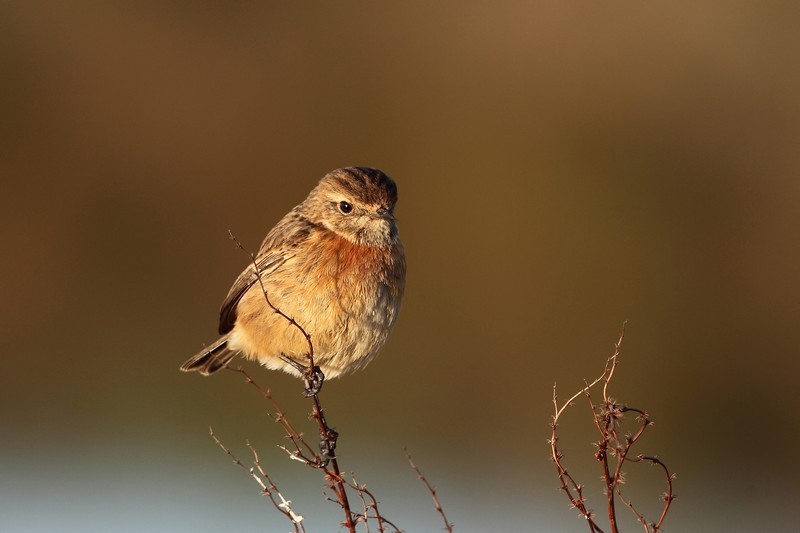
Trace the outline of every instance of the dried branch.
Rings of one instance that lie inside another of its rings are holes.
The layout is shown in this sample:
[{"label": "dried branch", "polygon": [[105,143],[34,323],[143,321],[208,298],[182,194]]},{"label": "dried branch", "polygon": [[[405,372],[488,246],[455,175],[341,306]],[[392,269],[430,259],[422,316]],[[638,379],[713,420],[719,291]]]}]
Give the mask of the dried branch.
[{"label": "dried branch", "polygon": [[653,456],[639,455],[636,460],[631,460],[631,462],[646,461],[652,465],[657,466],[663,471],[667,486],[667,491],[660,496],[665,503],[658,521],[655,523],[651,524],[651,532],[656,533],[662,530],[662,526],[668,512],[672,503],[676,498],[673,492],[673,482],[677,474],[670,474],[666,465],[658,458]]},{"label": "dried branch", "polygon": [[[356,483],[355,479],[351,482],[347,481],[341,472],[335,470],[333,460],[328,461],[318,452],[306,442],[302,434],[297,431],[272,395],[269,389],[265,389],[255,382],[243,368],[237,368],[229,370],[242,374],[246,382],[256,389],[263,397],[270,401],[277,414],[274,417],[276,423],[280,424],[289,440],[292,444],[291,449],[283,445],[278,446],[292,459],[300,462],[312,468],[322,471],[329,490],[333,491],[335,498],[328,499],[344,508],[337,490],[340,481],[343,491],[349,488],[356,492],[364,505],[364,514],[350,513],[353,532],[357,523],[364,523],[368,529],[369,520],[375,520],[379,532],[386,532],[386,526],[391,527],[393,532],[400,532],[399,528],[392,522],[382,515],[379,509],[377,500],[365,485]],[[266,480],[270,479],[260,466],[256,451],[248,444],[256,459],[256,465],[259,471]],[[227,449],[223,447],[227,454],[234,457]],[[342,522],[344,526],[349,528],[346,522]],[[222,447],[218,440],[214,437],[215,441]]]},{"label": "dried branch", "polygon": [[[322,436],[320,446],[325,452],[315,450],[295,427],[272,395],[270,390],[262,387],[241,367],[228,369],[244,376],[245,381],[257,390],[261,396],[269,401],[275,410],[274,420],[282,427],[286,436],[292,444],[291,448],[281,445],[280,448],[285,451],[290,458],[322,471],[327,485],[336,497],[336,501],[342,508],[347,518],[343,523],[350,531],[355,532],[355,524],[345,487],[347,483],[339,469],[335,456],[332,455],[335,448],[322,441]],[[314,406],[313,416],[318,422],[317,413],[322,410],[317,400]],[[331,429],[327,428],[325,420],[321,417],[320,427],[326,426],[326,431],[336,433]],[[325,437],[330,438],[326,432]],[[325,453],[330,454],[326,458]]]},{"label": "dried branch", "polygon": [[285,510],[287,515],[291,518],[293,522],[300,524],[302,532],[304,529],[300,523],[303,519],[303,517],[298,515],[291,509],[289,500],[286,500],[277,488],[277,487],[270,477],[261,466],[258,454],[254,447],[247,441],[246,445],[250,449],[254,459],[254,464],[260,474],[269,484],[270,489],[277,494],[281,501],[281,503],[277,505],[280,510]]},{"label": "dried branch", "polygon": [[[305,529],[302,523],[303,517],[295,513],[290,506],[291,502],[285,499],[276,485],[261,467],[258,455],[254,448],[249,443],[247,444],[254,456],[254,464],[258,472],[252,467],[247,467],[220,441],[211,428],[209,428],[211,438],[233,461],[236,464],[248,473],[258,484],[261,488],[262,492],[271,502],[276,509],[289,519],[293,526],[296,533],[305,533]],[[280,499],[280,503],[276,500],[275,495]]]},{"label": "dried branch", "polygon": [[[358,495],[363,507],[364,511],[362,515],[356,518],[356,523],[362,522],[365,526],[365,533],[371,533],[369,526],[369,505],[366,500],[364,491],[358,491]],[[382,521],[378,519],[378,533],[384,533],[385,531]],[[358,486],[355,476],[351,474],[352,479],[352,483],[354,486]]]},{"label": "dried branch", "polygon": [[241,367],[231,368],[227,366],[227,370],[241,374],[246,382],[258,391],[262,397],[268,400],[275,410],[274,421],[281,425],[288,439],[292,442],[294,450],[287,453],[308,464],[315,465],[319,462],[316,451],[305,440],[302,434],[293,425],[281,407],[273,397],[270,389],[263,388],[253,380],[253,378]]},{"label": "dried branch", "polygon": [[453,533],[453,525],[448,521],[437,495],[435,488],[431,485],[418,467],[414,462],[408,450],[406,450],[407,459],[411,467],[416,473],[418,477],[424,484],[431,495],[435,508],[441,516],[444,523],[444,529],[450,533]]},{"label": "dried branch", "polygon": [[[314,348],[310,334],[294,319],[275,306],[271,301],[263,281],[262,274],[255,255],[247,250],[233,233],[229,231],[230,238],[234,241],[238,248],[250,257],[256,277],[268,306],[276,313],[285,319],[303,335],[308,345],[308,351],[306,355],[308,363],[304,373],[307,395],[311,397],[313,401],[312,417],[319,423],[321,454],[313,453],[313,459],[305,456],[300,449],[300,442],[307,450],[311,449],[300,436],[299,441],[294,440],[300,435],[292,428],[286,433],[295,445],[296,456],[311,466],[323,469],[325,473],[325,478],[343,510],[345,517],[343,524],[350,532],[355,533],[355,525],[345,486],[345,482],[339,467],[335,452],[338,436],[338,432],[331,428],[327,422],[319,397],[319,393],[324,377],[320,369],[315,365],[314,356]],[[292,359],[285,357],[286,362],[292,364]],[[251,378],[245,374],[249,382],[255,385]],[[265,396],[276,406],[270,395]],[[279,411],[281,420],[285,420],[283,413]],[[327,469],[328,462],[332,468],[332,472]]]},{"label": "dried branch", "polygon": [[[352,482],[345,479],[344,472],[340,470],[335,452],[339,434],[329,425],[318,394],[324,377],[314,361],[314,349],[311,336],[296,320],[279,309],[271,302],[265,286],[256,256],[248,252],[231,232],[230,237],[251,259],[255,275],[268,306],[302,334],[308,343],[308,366],[304,366],[287,357],[282,358],[300,372],[306,383],[306,395],[312,399],[312,417],[317,423],[319,431],[319,446],[317,450],[305,440],[304,436],[289,419],[286,413],[272,395],[271,389],[262,387],[241,367],[233,368],[227,367],[230,371],[239,373],[263,398],[269,401],[274,411],[273,420],[281,426],[290,444],[279,446],[290,458],[322,472],[327,486],[334,496],[327,498],[341,507],[345,518],[341,524],[351,533],[355,533],[357,524],[364,524],[366,532],[370,533],[370,520],[375,524],[378,533],[400,533],[400,529],[380,512],[378,501],[364,484],[359,484],[351,474]],[[254,468],[246,467],[212,432],[211,436],[217,445],[237,464],[253,477],[274,506],[292,522],[296,533],[305,533],[301,518],[290,507],[291,502],[285,499],[262,466],[257,451],[248,443],[254,459]],[[409,462],[432,496],[436,508],[444,521],[446,530],[452,533],[452,525],[447,520],[435,490],[409,456]],[[363,513],[352,512],[348,496],[348,489],[355,492],[361,502]]]},{"label": "dried branch", "polygon": [[[674,478],[661,460],[651,456],[639,455],[631,458],[631,449],[639,441],[647,427],[653,423],[645,411],[619,403],[609,395],[609,385],[617,366],[624,333],[624,325],[615,346],[613,354],[607,359],[602,374],[593,381],[588,383],[563,404],[559,403],[554,384],[553,393],[554,414],[551,426],[551,437],[548,441],[551,448],[551,459],[556,466],[561,487],[570,501],[571,506],[577,509],[586,520],[590,531],[602,533],[593,512],[587,508],[582,485],[577,482],[567,470],[563,462],[563,455],[558,448],[557,430],[559,421],[566,408],[571,406],[581,394],[586,397],[592,413],[594,424],[600,436],[599,441],[595,443],[595,459],[600,463],[610,529],[612,533],[619,533],[616,509],[616,498],[620,499],[631,511],[647,533],[656,533],[660,531],[674,497],[672,482]],[[660,466],[666,475],[667,490],[662,497],[666,501],[658,522],[648,524],[644,517],[636,508],[632,501],[622,494],[621,486],[624,482],[623,466],[627,463],[636,463],[641,461]],[[633,434],[619,435],[625,413],[635,413],[639,426]],[[595,404],[591,394],[592,389],[601,382],[603,399],[601,404]]]},{"label": "dried branch", "polygon": [[289,324],[297,328],[306,340],[309,347],[309,351],[307,355],[310,360],[312,370],[313,368],[313,358],[314,352],[311,340],[311,336],[300,324],[296,322],[294,318],[289,316],[272,304],[267,291],[263,282],[262,271],[258,264],[256,255],[246,249],[246,248],[229,229],[229,236],[234,242],[239,249],[249,257],[253,266],[255,275],[268,305],[275,313],[287,320]]},{"label": "dried branch", "polygon": [[[377,523],[378,533],[386,533],[385,527],[389,525],[395,533],[400,533],[401,531],[397,526],[382,515],[378,507],[378,502],[372,493],[367,489],[366,485],[357,483],[354,475],[352,475],[352,483],[348,482],[347,485],[357,492],[364,508],[364,514],[357,517],[357,522],[362,522],[365,524],[366,532],[369,533],[369,520],[374,519]],[[372,515],[369,514],[372,510]]]}]

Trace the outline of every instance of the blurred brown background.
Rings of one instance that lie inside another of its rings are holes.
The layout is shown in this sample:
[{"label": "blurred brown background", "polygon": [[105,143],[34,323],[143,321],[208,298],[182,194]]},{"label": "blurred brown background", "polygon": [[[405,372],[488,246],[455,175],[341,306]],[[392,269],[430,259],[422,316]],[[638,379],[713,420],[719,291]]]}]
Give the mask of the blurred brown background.
[{"label": "blurred brown background", "polygon": [[[648,410],[657,422],[640,450],[660,455],[678,477],[668,531],[789,531],[795,522],[798,428],[796,412],[800,338],[800,44],[797,1],[726,2],[600,2],[318,3],[306,6],[263,2],[3,2],[0,6],[0,134],[3,369],[0,373],[0,528],[4,531],[158,531],[289,530],[251,482],[207,437],[209,426],[243,458],[247,438],[261,450],[267,467],[312,531],[334,531],[339,512],[321,496],[321,477],[282,456],[280,428],[269,421],[265,404],[232,373],[208,379],[177,372],[182,361],[214,338],[218,305],[247,260],[227,238],[229,228],[250,248],[330,169],[351,164],[378,166],[394,177],[401,191],[398,213],[410,267],[402,319],[382,355],[363,372],[327,384],[322,397],[339,431],[341,462],[381,498],[383,513],[409,531],[441,530],[427,493],[404,462],[407,446],[434,484],[457,531],[585,531],[585,526],[560,492],[546,443],[554,381],[565,395],[599,372],[624,320],[630,320],[614,391],[618,399]],[[562,426],[567,459],[580,479],[596,485],[590,418],[580,403]],[[249,366],[300,425],[309,410],[297,380]],[[662,486],[655,470],[630,468],[629,492],[653,518]],[[594,491],[592,507],[603,512],[601,497]]]}]

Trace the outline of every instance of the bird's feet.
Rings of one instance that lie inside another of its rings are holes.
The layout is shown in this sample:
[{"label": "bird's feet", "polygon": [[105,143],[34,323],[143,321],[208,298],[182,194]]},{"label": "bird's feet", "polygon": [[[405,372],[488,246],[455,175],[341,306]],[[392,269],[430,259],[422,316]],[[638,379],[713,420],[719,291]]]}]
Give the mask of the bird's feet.
[{"label": "bird's feet", "polygon": [[312,397],[317,395],[321,390],[325,377],[319,366],[308,367],[282,354],[281,359],[300,373],[304,381],[305,385],[303,393],[305,397]]},{"label": "bird's feet", "polygon": [[305,387],[303,392],[306,397],[316,396],[321,390],[324,380],[324,375],[319,366],[314,366],[308,373],[304,374]]}]

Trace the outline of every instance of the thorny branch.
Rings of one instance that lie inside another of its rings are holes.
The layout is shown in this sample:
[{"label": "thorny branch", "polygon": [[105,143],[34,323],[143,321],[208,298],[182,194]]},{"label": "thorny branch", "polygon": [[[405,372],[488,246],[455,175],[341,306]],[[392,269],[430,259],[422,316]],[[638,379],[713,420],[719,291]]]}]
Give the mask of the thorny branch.
[{"label": "thorny branch", "polygon": [[[218,438],[210,428],[210,435],[214,441],[233,461],[236,464],[248,473],[258,484],[261,488],[262,492],[271,502],[275,508],[289,519],[293,526],[295,533],[305,533],[305,529],[302,523],[303,517],[295,513],[290,505],[291,501],[285,499],[274,482],[261,467],[258,455],[256,451],[249,443],[247,444],[253,454],[255,468],[244,465]],[[276,500],[276,496],[280,499],[280,503]]]},{"label": "thorny branch", "polygon": [[366,533],[370,533],[369,524],[369,520],[374,519],[377,523],[378,533],[386,533],[385,526],[390,526],[395,533],[401,533],[401,530],[394,524],[383,516],[381,514],[378,507],[378,502],[372,493],[367,489],[366,485],[357,483],[354,475],[352,475],[352,483],[347,484],[356,491],[362,503],[364,509],[364,513],[356,516],[356,522],[363,522],[366,529]]},{"label": "thorny branch", "polygon": [[435,508],[441,516],[444,523],[444,529],[450,533],[453,533],[453,525],[448,521],[438,497],[435,489],[428,481],[417,465],[414,463],[410,453],[406,449],[406,453],[410,467],[414,470],[418,477],[424,484],[431,495]]},{"label": "thorny branch", "polygon": [[[658,457],[644,455],[630,456],[630,451],[653,421],[645,411],[617,403],[608,393],[609,384],[615,372],[624,335],[624,324],[613,353],[607,360],[602,374],[592,382],[588,383],[563,404],[559,404],[555,384],[553,390],[554,415],[552,420],[550,444],[552,460],[556,466],[561,487],[569,499],[571,506],[577,509],[586,520],[590,532],[603,533],[596,520],[595,514],[587,508],[583,485],[577,483],[563,464],[563,455],[558,448],[557,427],[562,414],[581,394],[586,397],[592,411],[594,423],[601,439],[595,443],[596,449],[595,458],[601,463],[602,477],[604,483],[610,529],[614,533],[619,532],[616,510],[617,497],[627,506],[642,525],[646,533],[657,533],[662,531],[662,526],[674,497],[672,481],[675,477]],[[667,491],[661,496],[665,503],[658,522],[648,523],[631,501],[622,494],[621,486],[624,482],[623,464],[642,461],[659,466],[663,471],[666,479]],[[635,413],[639,426],[634,434],[619,435],[618,431],[625,413]],[[603,399],[601,404],[594,403],[590,391],[601,382]]]},{"label": "thorny branch", "polygon": [[[334,470],[332,460],[329,462],[306,441],[303,436],[292,424],[285,413],[272,395],[270,389],[264,389],[254,381],[244,369],[239,367],[228,369],[242,375],[247,383],[254,387],[261,395],[271,403],[275,412],[274,421],[280,424],[292,445],[288,447],[283,445],[279,446],[290,458],[322,471],[329,489],[333,491],[336,498],[330,500],[343,507],[336,486],[341,482],[343,492],[348,488],[356,492],[365,504],[363,514],[351,510],[352,532],[357,524],[362,522],[367,528],[370,520],[376,521],[379,533],[387,531],[386,527],[392,527],[391,531],[400,532],[399,528],[380,513],[377,500],[364,484],[358,484],[354,477],[352,482],[347,480],[342,472]],[[216,443],[222,447],[216,436],[212,435]],[[223,447],[229,455],[233,456]],[[342,523],[347,527],[346,522]]]},{"label": "thorny branch", "polygon": [[[278,417],[296,450],[290,454],[293,458],[301,460],[310,466],[322,469],[330,488],[334,493],[345,514],[344,526],[351,532],[355,533],[355,525],[347,494],[345,487],[346,483],[341,473],[335,453],[338,433],[328,425],[319,397],[319,392],[324,378],[322,372],[314,363],[314,349],[310,334],[293,318],[283,312],[271,302],[255,255],[247,250],[232,232],[228,233],[239,249],[250,257],[256,277],[268,306],[276,313],[285,319],[301,333],[307,341],[308,349],[306,356],[308,360],[304,375],[307,395],[313,399],[312,415],[319,425],[320,437],[320,454],[313,451],[286,419],[285,415],[272,398],[268,391],[260,388],[241,368],[237,370],[245,375],[247,381],[256,387],[278,410]],[[302,451],[311,452],[310,458]],[[292,361],[287,357],[286,362]]]},{"label": "thorny branch", "polygon": [[[350,533],[355,533],[357,524],[363,524],[367,533],[370,533],[370,520],[374,521],[378,533],[401,533],[400,529],[380,513],[377,499],[365,484],[359,484],[351,473],[352,481],[348,481],[340,470],[335,453],[338,434],[328,423],[319,397],[319,393],[324,377],[314,362],[314,349],[310,334],[294,319],[273,305],[266,290],[256,257],[247,251],[237,238],[231,233],[230,237],[242,251],[248,254],[253,264],[254,272],[268,306],[300,331],[308,343],[308,366],[302,365],[287,357],[283,360],[296,367],[302,374],[306,383],[306,395],[312,399],[312,416],[318,423],[320,435],[319,450],[308,444],[303,435],[291,422],[268,388],[263,388],[241,367],[226,369],[238,373],[268,401],[274,410],[274,421],[280,425],[291,444],[279,446],[290,458],[322,471],[328,487],[336,498],[327,498],[339,505],[345,514],[345,520],[341,523]],[[253,455],[255,467],[247,467],[211,432],[212,439],[237,465],[246,471],[258,484],[274,506],[291,521],[296,533],[305,533],[302,516],[296,514],[261,465],[256,450],[247,442],[248,447]],[[409,463],[430,492],[437,510],[443,518],[447,532],[453,533],[452,525],[448,522],[434,489],[408,455]],[[350,509],[347,488],[356,493],[363,507],[363,514]]]}]

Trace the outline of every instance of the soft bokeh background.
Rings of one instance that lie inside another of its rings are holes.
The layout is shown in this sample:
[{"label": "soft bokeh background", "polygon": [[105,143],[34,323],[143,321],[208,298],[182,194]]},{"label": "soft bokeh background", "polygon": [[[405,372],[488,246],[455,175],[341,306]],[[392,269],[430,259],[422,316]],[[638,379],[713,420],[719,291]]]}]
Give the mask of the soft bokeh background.
[{"label": "soft bokeh background", "polygon": [[[266,404],[233,373],[207,379],[177,372],[183,360],[214,338],[218,305],[247,260],[228,240],[228,228],[251,248],[329,169],[354,164],[380,166],[399,182],[399,222],[411,269],[401,320],[382,356],[361,373],[327,384],[323,398],[340,439],[340,461],[381,498],[383,512],[410,532],[441,530],[428,495],[404,461],[407,446],[435,485],[457,531],[585,531],[585,526],[560,493],[546,442],[554,381],[565,395],[599,372],[624,320],[630,320],[614,391],[621,400],[650,411],[656,423],[640,450],[658,454],[679,476],[668,531],[789,531],[796,525],[800,311],[800,3],[726,0],[714,2],[346,2],[303,4],[269,2],[3,2],[0,6],[0,133],[3,369],[0,373],[0,531],[284,531],[290,528],[207,436],[209,425],[242,458],[248,438],[262,452],[264,463],[313,531],[333,531],[340,514],[323,499],[321,477],[281,455],[281,431],[267,416]],[[579,404],[562,425],[568,462],[592,489],[593,507],[602,513],[588,412]],[[249,366],[301,426],[309,410],[297,380]],[[652,518],[662,487],[655,470],[630,468],[630,494]]]}]

